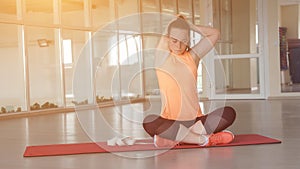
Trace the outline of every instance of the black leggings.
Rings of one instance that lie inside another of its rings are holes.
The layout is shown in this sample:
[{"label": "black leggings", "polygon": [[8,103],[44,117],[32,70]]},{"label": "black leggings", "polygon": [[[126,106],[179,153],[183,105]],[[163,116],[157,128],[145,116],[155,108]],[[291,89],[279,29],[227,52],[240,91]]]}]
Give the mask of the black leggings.
[{"label": "black leggings", "polygon": [[183,121],[169,120],[157,115],[150,115],[146,117],[145,118],[143,122],[143,126],[146,132],[152,137],[155,135],[158,135],[164,138],[170,139],[171,140],[175,140],[179,127],[180,123],[181,124],[188,128],[190,127],[198,121],[201,120],[202,123],[208,135],[209,134],[216,133],[221,131],[229,127],[234,121],[236,117],[236,113],[234,109],[231,107],[223,107],[217,109],[210,113],[196,118],[195,120]]}]

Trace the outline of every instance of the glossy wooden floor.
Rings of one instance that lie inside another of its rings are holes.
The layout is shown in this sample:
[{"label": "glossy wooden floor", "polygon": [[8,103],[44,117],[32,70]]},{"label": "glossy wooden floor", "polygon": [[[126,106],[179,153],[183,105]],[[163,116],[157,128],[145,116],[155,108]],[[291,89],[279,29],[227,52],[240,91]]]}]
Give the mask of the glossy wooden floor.
[{"label": "glossy wooden floor", "polygon": [[300,165],[300,100],[275,100],[271,101],[263,100],[242,100],[244,101],[208,102],[201,103],[201,107],[206,111],[226,104],[234,107],[238,113],[236,121],[230,130],[237,134],[257,133],[282,140],[282,144],[241,146],[237,147],[210,148],[202,149],[173,150],[162,152],[138,152],[114,154],[113,153],[93,154],[25,158],[22,156],[26,146],[31,145],[84,142],[99,141],[103,141],[118,134],[130,135],[139,138],[148,137],[143,131],[140,122],[146,114],[155,112],[159,110],[159,104],[155,103],[143,105],[139,103],[128,106],[100,109],[101,113],[97,110],[93,110],[62,114],[54,114],[31,117],[6,120],[0,120],[0,129],[1,133],[0,138],[0,168],[7,169],[97,169],[101,168],[106,169],[187,169],[299,169]]}]

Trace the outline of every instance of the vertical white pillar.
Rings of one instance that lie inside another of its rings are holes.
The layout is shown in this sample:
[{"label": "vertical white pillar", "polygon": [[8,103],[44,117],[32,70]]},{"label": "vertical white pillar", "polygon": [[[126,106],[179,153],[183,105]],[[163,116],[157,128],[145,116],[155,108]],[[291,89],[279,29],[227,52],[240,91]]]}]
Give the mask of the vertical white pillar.
[{"label": "vertical white pillar", "polygon": [[23,3],[22,2],[24,1],[20,0],[16,0],[16,10],[17,14],[16,12],[17,16],[17,20],[22,20],[23,14]]},{"label": "vertical white pillar", "polygon": [[[95,100],[96,95],[95,90],[96,92],[94,83],[95,81],[94,76],[95,78],[95,72],[93,62],[93,52],[92,48],[93,44],[92,37],[92,33],[90,32],[86,32],[85,38],[86,36],[86,42],[87,42],[85,46],[86,50],[86,64],[88,70],[87,71],[89,75],[88,76],[88,84],[89,84],[88,88],[90,89],[88,93],[88,99],[89,103],[97,104],[96,103],[96,98]],[[84,23],[85,27],[92,27],[92,13],[91,8],[92,10],[91,0],[85,0],[84,3]]]},{"label": "vertical white pillar", "polygon": [[[62,48],[61,29],[59,28],[54,30],[54,37],[55,51],[55,55],[59,61],[55,62],[59,65],[59,69],[57,77],[59,77],[59,84],[60,88],[58,95],[59,96],[58,101],[64,107],[66,107],[65,88],[64,66],[63,60],[62,49]],[[61,1],[59,0],[53,0],[53,12],[54,16],[53,19],[53,23],[59,25],[61,22],[60,17],[61,19],[61,10],[60,5],[61,7]]]},{"label": "vertical white pillar", "polygon": [[[19,54],[22,58],[23,62],[23,66],[24,92],[24,105],[26,110],[24,111],[30,111],[30,96],[29,77],[28,72],[29,72],[28,68],[28,64],[27,49],[25,48],[26,44],[25,37],[24,25],[20,25],[19,27],[18,25],[18,44]],[[23,0],[16,0],[16,6],[17,16],[17,20],[21,20],[24,18],[25,10],[25,1]]]},{"label": "vertical white pillar", "polygon": [[23,70],[24,94],[25,97],[23,98],[24,100],[24,105],[27,111],[30,111],[30,93],[29,80],[28,71],[29,73],[28,66],[28,62],[27,51],[25,47],[25,38],[24,27],[25,26],[21,25],[19,26],[18,27],[18,44],[19,54],[22,58],[23,64]]}]

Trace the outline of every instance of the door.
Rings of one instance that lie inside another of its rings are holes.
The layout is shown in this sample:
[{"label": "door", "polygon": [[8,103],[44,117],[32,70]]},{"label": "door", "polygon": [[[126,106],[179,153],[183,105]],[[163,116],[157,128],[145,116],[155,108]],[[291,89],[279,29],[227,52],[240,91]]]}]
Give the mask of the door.
[{"label": "door", "polygon": [[211,5],[212,12],[209,19],[213,24],[214,27],[220,30],[220,39],[217,43],[211,57],[207,57],[206,60],[208,75],[206,80],[209,85],[210,92],[208,97],[211,99],[258,99],[265,98],[264,83],[263,60],[263,49],[262,4],[262,0],[209,0]]}]

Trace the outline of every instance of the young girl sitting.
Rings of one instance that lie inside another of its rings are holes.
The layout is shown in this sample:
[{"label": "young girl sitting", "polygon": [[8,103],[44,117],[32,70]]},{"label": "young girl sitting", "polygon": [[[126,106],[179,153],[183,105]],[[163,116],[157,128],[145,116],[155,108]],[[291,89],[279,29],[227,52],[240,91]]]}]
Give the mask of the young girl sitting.
[{"label": "young girl sitting", "polygon": [[[172,147],[180,142],[204,145],[212,145],[229,143],[234,139],[234,135],[228,131],[223,131],[227,128],[234,122],[236,115],[235,110],[231,107],[225,107],[219,108],[208,114],[203,115],[199,105],[197,90],[197,72],[199,61],[213,48],[219,37],[219,31],[210,27],[190,25],[183,17],[180,16],[168,24],[167,31],[167,35],[163,35],[157,48],[156,61],[156,70],[162,101],[161,115],[150,115],[145,118],[143,122],[143,126],[145,130],[150,136],[154,137],[154,144],[159,147],[164,146]],[[190,48],[190,34],[191,30],[201,34],[203,37],[199,42]]]}]

